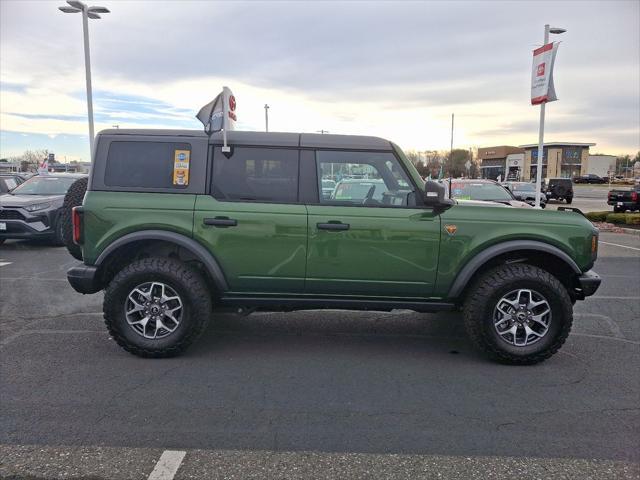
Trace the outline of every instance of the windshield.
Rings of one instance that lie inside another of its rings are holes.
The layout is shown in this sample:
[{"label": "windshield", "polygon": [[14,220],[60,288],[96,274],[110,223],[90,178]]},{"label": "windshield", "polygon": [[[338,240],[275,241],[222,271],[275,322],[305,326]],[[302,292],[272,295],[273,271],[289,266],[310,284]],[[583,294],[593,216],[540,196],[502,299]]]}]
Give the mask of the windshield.
[{"label": "windshield", "polygon": [[512,185],[512,190],[517,191],[535,192],[535,184],[527,183],[523,184],[516,184]]},{"label": "windshield", "polygon": [[471,183],[453,182],[451,187],[452,191],[452,197],[457,199],[470,200],[482,200],[505,201],[514,200],[510,193],[506,189],[499,185],[491,183]]},{"label": "windshield", "polygon": [[61,195],[65,194],[71,185],[77,178],[73,177],[67,178],[43,176],[36,176],[38,177],[33,177],[15,188],[11,193],[17,195]]}]

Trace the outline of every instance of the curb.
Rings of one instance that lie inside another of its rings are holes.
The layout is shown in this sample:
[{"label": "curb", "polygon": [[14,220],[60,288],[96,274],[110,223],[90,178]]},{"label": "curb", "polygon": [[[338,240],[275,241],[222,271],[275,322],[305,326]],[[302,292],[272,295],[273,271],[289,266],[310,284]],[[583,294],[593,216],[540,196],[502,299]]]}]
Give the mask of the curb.
[{"label": "curb", "polygon": [[640,229],[636,229],[624,228],[621,227],[621,229],[624,233],[636,235],[640,236]]}]

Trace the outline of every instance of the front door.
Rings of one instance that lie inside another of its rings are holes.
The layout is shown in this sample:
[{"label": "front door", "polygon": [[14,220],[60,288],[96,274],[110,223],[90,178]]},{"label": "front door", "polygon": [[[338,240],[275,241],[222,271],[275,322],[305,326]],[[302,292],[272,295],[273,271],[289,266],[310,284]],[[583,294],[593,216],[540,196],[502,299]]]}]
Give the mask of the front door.
[{"label": "front door", "polygon": [[322,150],[315,152],[319,184],[332,180],[336,182],[333,191],[319,194],[318,204],[307,206],[309,218],[309,249],[307,259],[306,291],[310,293],[383,297],[425,298],[431,294],[436,278],[440,231],[440,218],[429,209],[415,206],[415,189],[392,152],[351,152]]},{"label": "front door", "polygon": [[209,248],[223,270],[231,293],[303,293],[304,283],[307,244],[307,208],[298,202],[298,150],[252,147],[234,147],[233,154],[228,159],[217,146],[214,150],[210,195],[197,196],[194,215],[194,238]]}]

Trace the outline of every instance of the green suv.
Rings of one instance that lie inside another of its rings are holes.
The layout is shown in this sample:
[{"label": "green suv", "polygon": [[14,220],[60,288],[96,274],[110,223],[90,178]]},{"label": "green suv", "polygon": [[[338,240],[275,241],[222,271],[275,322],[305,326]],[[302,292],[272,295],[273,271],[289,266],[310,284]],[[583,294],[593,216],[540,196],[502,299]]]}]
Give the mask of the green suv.
[{"label": "green suv", "polygon": [[[95,160],[84,202],[73,210],[74,241],[81,246],[83,263],[68,270],[68,280],[76,291],[87,294],[104,290],[104,319],[111,336],[127,351],[144,357],[166,357],[182,353],[203,331],[216,311],[286,311],[308,309],[380,310],[405,309],[426,312],[462,309],[469,338],[492,358],[507,363],[532,364],[550,357],[563,345],[572,325],[572,304],[596,292],[601,280],[591,269],[597,257],[598,232],[589,221],[576,211],[543,211],[476,202],[469,205],[446,198],[441,184],[423,181],[398,146],[377,137],[228,131],[229,152],[222,150],[222,135],[180,130],[105,130],[96,137]],[[322,195],[323,180],[349,178],[369,186],[357,195]]]}]

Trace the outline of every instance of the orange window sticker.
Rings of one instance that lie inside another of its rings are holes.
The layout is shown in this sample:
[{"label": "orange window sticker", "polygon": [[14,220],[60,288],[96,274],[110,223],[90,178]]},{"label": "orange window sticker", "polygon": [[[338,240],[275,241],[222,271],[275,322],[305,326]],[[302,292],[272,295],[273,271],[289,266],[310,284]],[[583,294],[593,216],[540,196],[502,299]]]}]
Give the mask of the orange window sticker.
[{"label": "orange window sticker", "polygon": [[176,149],[174,153],[173,186],[187,186],[189,182],[190,150],[180,150]]}]

